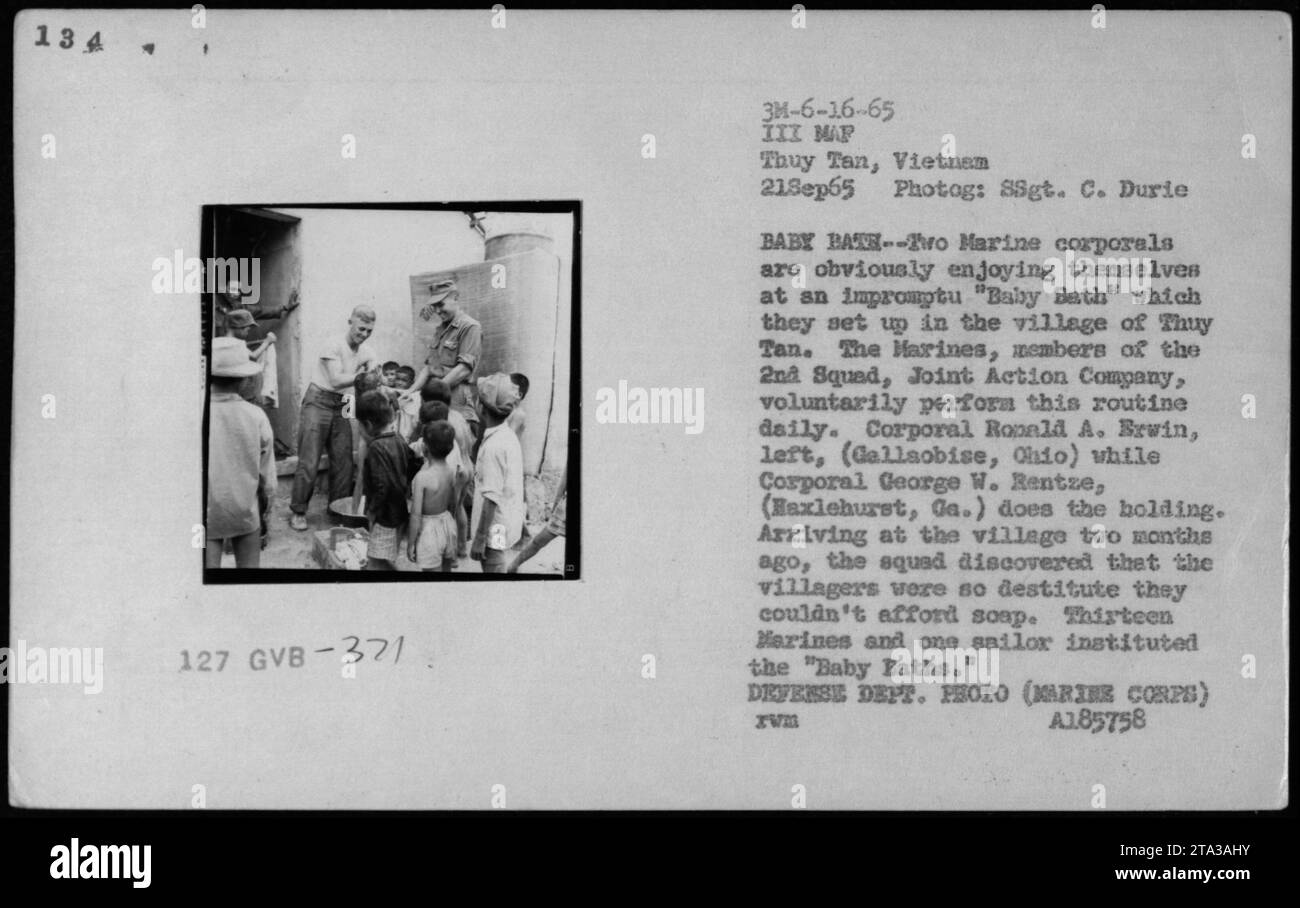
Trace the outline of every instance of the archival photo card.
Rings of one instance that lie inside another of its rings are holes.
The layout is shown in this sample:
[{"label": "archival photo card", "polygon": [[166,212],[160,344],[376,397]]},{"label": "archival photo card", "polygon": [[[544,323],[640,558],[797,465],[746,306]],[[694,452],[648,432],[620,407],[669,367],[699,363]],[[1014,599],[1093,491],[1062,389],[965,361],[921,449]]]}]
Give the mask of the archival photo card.
[{"label": "archival photo card", "polygon": [[203,280],[202,345],[208,392],[203,436],[206,493],[204,569],[207,582],[299,581],[429,580],[528,575],[577,578],[578,534],[567,525],[568,502],[578,500],[577,352],[574,347],[577,202],[510,209],[509,205],[338,206],[226,205],[203,208],[204,256],[157,261],[160,288]]},{"label": "archival photo card", "polygon": [[0,651],[9,712],[9,802],[14,810],[660,811],[1277,812],[1289,806],[1293,31],[1281,11],[979,10],[537,10],[491,4],[466,10],[25,9],[14,17],[14,266],[8,642]]}]

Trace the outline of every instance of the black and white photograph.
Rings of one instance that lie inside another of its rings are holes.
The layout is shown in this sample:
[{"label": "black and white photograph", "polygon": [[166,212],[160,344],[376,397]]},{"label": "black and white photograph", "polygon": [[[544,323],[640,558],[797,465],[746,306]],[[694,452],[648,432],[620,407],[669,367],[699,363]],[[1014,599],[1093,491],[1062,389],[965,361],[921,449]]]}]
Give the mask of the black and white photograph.
[{"label": "black and white photograph", "polygon": [[[836,876],[911,903],[1103,891],[1237,901],[1293,863],[1292,728],[1293,10],[1233,7],[1040,9],[598,8],[25,8],[13,14],[13,275],[8,470],[8,638],[0,646],[9,813],[25,849],[12,878],[45,882],[59,899],[150,887],[169,896],[266,900],[441,895],[441,875],[492,898],[500,881],[607,896],[648,880],[722,876],[728,894],[781,877],[807,899],[844,901]],[[587,879],[597,865],[624,876],[613,888]]]},{"label": "black and white photograph", "polygon": [[204,209],[205,349],[209,381],[205,431],[205,570],[353,571],[378,572],[577,576],[577,541],[567,525],[568,502],[577,498],[572,366],[577,205],[536,204],[528,211],[449,205],[432,207],[212,206]]}]

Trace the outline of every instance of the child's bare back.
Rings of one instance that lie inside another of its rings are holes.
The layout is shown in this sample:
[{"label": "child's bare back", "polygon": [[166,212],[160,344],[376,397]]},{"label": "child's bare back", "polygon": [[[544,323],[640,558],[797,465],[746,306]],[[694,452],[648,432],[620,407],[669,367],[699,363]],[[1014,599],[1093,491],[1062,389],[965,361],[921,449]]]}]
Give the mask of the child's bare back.
[{"label": "child's bare back", "polygon": [[426,426],[422,440],[425,458],[424,465],[415,476],[412,488],[412,508],[408,535],[409,557],[424,570],[451,570],[455,563],[459,541],[464,531],[465,517],[462,501],[465,478],[462,471],[447,460],[455,448],[454,433],[446,421],[437,421]]},{"label": "child's bare back", "polygon": [[451,510],[455,495],[455,471],[443,460],[430,462],[426,460],[426,464],[417,475],[416,480],[422,499],[419,504],[419,510],[422,515],[431,516]]}]

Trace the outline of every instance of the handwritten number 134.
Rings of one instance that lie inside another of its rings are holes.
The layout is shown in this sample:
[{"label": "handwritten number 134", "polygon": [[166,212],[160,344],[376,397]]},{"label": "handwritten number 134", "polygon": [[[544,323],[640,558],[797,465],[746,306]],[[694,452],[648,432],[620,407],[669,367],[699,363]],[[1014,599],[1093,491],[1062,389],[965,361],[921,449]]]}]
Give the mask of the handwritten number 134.
[{"label": "handwritten number 134", "polygon": [[[74,31],[68,27],[60,30],[61,39],[58,46],[64,49],[72,48],[74,41]],[[84,53],[91,53],[103,50],[99,32],[95,32],[87,42]],[[35,43],[36,46],[51,46],[47,38],[48,30],[46,25],[37,25],[39,36]]]}]

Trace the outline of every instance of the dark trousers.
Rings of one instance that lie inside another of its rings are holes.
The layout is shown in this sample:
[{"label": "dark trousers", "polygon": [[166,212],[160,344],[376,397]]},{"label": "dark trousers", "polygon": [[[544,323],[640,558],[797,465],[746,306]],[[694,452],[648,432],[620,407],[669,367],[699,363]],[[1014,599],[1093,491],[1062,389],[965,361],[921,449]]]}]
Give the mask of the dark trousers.
[{"label": "dark trousers", "polygon": [[305,514],[314,490],[321,451],[328,449],[330,500],[351,497],[353,490],[354,471],[351,426],[349,420],[342,415],[343,395],[323,390],[312,384],[307,390],[300,413],[298,444],[298,464],[292,491],[291,510],[296,514]]}]

